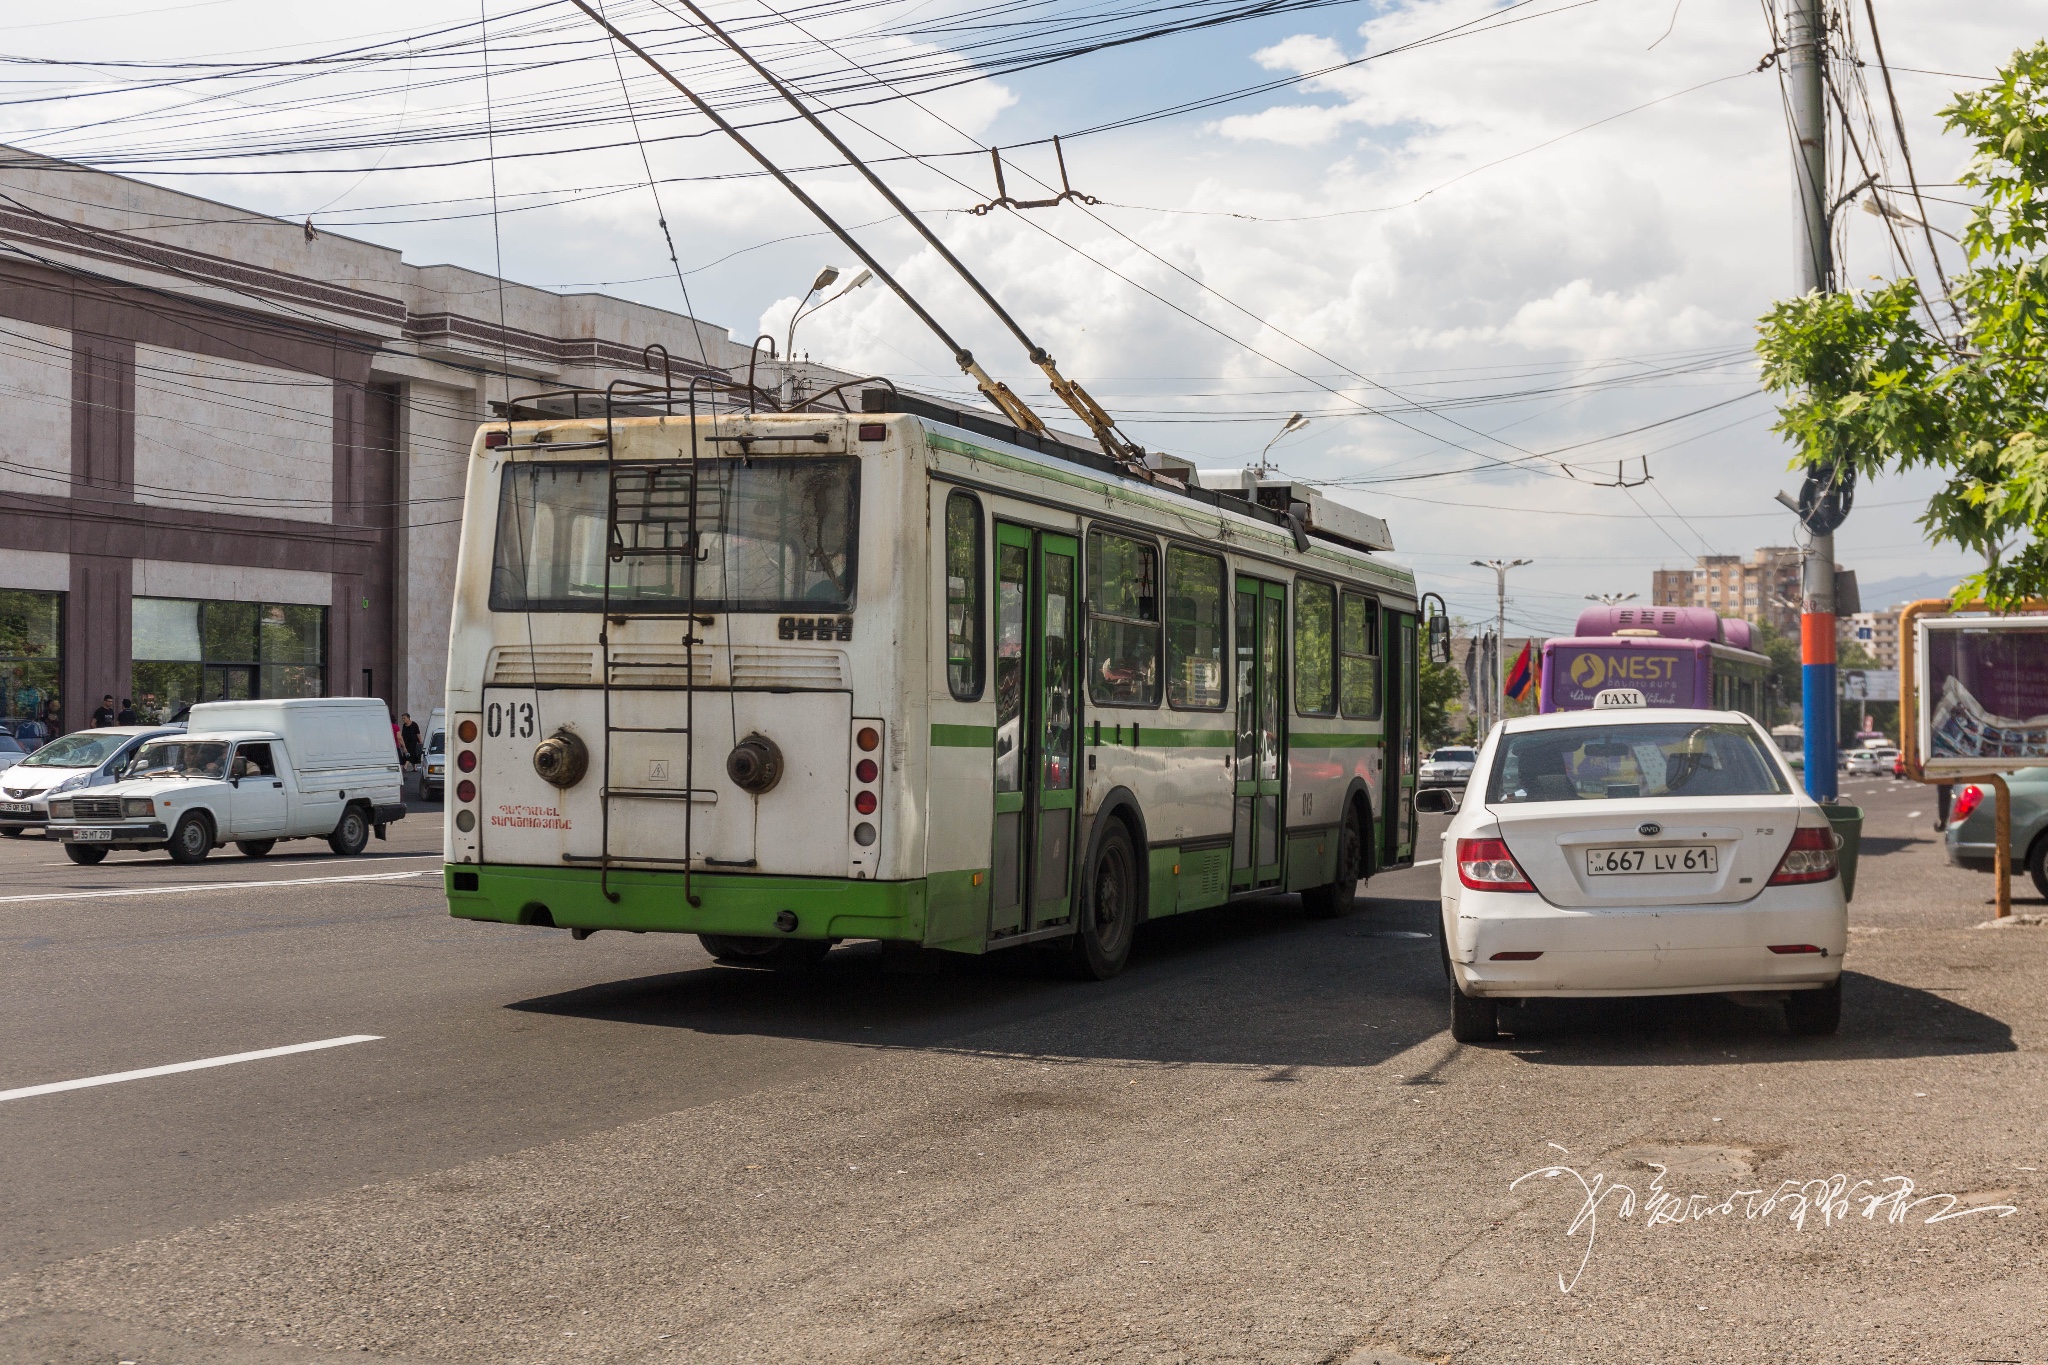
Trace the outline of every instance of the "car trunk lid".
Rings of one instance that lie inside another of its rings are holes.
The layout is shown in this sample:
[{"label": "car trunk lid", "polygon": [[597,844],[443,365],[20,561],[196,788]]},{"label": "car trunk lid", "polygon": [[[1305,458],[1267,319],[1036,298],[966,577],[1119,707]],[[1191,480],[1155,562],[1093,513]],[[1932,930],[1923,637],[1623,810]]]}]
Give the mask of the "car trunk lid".
[{"label": "car trunk lid", "polygon": [[1552,905],[1570,908],[1738,903],[1754,898],[1774,872],[1800,820],[1797,797],[1772,795],[1717,798],[1649,798],[1488,806],[1512,854],[1539,893]]}]

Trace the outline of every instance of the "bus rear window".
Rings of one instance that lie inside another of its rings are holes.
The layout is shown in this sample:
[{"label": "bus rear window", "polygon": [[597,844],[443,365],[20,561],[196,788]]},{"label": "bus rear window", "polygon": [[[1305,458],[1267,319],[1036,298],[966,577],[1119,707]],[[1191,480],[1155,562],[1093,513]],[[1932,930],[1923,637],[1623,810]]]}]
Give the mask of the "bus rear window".
[{"label": "bus rear window", "polygon": [[[689,575],[694,565],[696,608],[706,612],[848,611],[854,603],[858,512],[858,461],[847,457],[731,459],[606,465],[597,461],[508,465],[501,489],[490,598],[493,611],[599,611],[605,601],[608,566],[613,611],[679,611],[691,599]],[[619,560],[607,556],[607,505],[613,476],[618,479]],[[691,501],[696,511],[696,553],[690,553]]]}]

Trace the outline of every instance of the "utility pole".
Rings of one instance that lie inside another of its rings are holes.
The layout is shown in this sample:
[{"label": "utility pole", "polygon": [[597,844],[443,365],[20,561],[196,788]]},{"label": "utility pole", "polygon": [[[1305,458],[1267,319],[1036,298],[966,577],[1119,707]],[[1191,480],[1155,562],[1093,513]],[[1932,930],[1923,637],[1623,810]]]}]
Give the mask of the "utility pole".
[{"label": "utility pole", "polygon": [[[1795,280],[1799,293],[1830,292],[1833,284],[1827,180],[1825,92],[1825,32],[1821,0],[1783,0],[1787,82],[1795,148],[1794,171],[1799,209],[1796,235]],[[1837,735],[1836,654],[1833,527],[1825,533],[1811,533],[1803,562],[1801,618],[1802,698],[1806,788],[1814,799],[1831,803],[1838,795],[1836,767]]]},{"label": "utility pole", "polygon": [[1509,569],[1533,563],[1528,559],[1472,561],[1473,566],[1492,569],[1497,575],[1497,611],[1493,650],[1496,669],[1491,683],[1485,688],[1486,698],[1481,719],[1479,737],[1482,742],[1493,721],[1499,719],[1503,710],[1499,693],[1500,683],[1497,664],[1504,639],[1506,581]]}]

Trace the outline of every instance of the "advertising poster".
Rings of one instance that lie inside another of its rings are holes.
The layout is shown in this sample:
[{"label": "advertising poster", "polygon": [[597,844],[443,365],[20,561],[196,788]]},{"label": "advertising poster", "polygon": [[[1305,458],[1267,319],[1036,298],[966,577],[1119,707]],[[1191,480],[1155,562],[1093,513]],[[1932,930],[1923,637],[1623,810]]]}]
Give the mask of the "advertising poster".
[{"label": "advertising poster", "polygon": [[1890,670],[1839,669],[1838,673],[1841,695],[1844,700],[1864,702],[1897,702],[1900,698],[1897,672]]},{"label": "advertising poster", "polygon": [[1639,645],[1611,645],[1562,649],[1554,653],[1553,676],[1547,680],[1557,710],[1591,709],[1595,695],[1604,688],[1631,688],[1641,691],[1650,707],[1691,707],[1694,703],[1696,661],[1692,652]]},{"label": "advertising poster", "polygon": [[1963,774],[2048,764],[2048,616],[1938,618],[1919,622],[1918,723],[1925,772]]}]

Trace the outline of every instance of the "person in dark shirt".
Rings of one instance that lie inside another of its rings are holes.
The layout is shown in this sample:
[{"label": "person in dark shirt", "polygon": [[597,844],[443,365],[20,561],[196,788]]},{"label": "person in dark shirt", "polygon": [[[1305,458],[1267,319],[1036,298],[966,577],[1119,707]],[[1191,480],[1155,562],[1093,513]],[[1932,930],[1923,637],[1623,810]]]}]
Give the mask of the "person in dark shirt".
[{"label": "person in dark shirt", "polygon": [[132,699],[123,699],[117,719],[118,724],[124,726],[132,726],[139,723]]},{"label": "person in dark shirt", "polygon": [[112,694],[105,694],[100,705],[92,714],[91,721],[94,728],[110,727],[116,723],[117,713],[113,704],[115,699]]},{"label": "person in dark shirt", "polygon": [[408,764],[416,768],[421,764],[423,756],[422,737],[420,728],[408,713],[402,713],[401,718],[401,738]]}]

